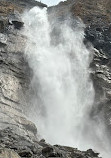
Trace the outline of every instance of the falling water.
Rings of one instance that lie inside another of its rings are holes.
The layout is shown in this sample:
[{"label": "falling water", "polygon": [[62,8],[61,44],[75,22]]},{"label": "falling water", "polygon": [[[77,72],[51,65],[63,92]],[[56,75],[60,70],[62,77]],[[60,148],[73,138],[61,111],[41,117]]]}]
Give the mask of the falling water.
[{"label": "falling water", "polygon": [[[57,36],[52,35],[54,27],[48,21],[47,10],[35,7],[23,15],[24,27],[24,33],[27,37],[27,43],[25,51],[25,55],[28,61],[29,65],[33,72],[33,76],[32,80],[31,85],[35,93],[33,99],[33,105],[30,112],[31,117],[32,121],[36,123],[39,132],[49,143],[54,144],[68,145],[70,146],[77,147],[84,150],[84,149],[93,148],[99,150],[104,146],[102,141],[102,137],[104,137],[104,128],[99,120],[97,125],[97,123],[90,119],[90,115],[91,109],[94,103],[94,91],[92,82],[90,78],[90,70],[89,66],[91,61],[92,56],[92,52],[88,50],[83,43],[84,37],[83,23],[79,22],[73,29],[70,20],[68,19],[61,23],[56,25],[56,26],[59,31],[59,35]],[[98,131],[100,127],[102,130]]]}]

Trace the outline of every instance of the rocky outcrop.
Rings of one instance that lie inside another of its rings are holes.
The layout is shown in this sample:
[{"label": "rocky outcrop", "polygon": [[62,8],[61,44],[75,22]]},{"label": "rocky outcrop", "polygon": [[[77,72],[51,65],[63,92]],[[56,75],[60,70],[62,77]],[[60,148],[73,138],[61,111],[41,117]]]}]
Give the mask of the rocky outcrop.
[{"label": "rocky outcrop", "polygon": [[0,158],[4,158],[3,157],[7,158],[11,157],[12,158],[20,158],[20,157],[17,153],[12,150],[5,148],[1,148],[0,151],[1,155],[0,153]]},{"label": "rocky outcrop", "polygon": [[19,134],[19,135],[15,133],[9,128],[2,130],[0,130],[0,158],[3,158],[2,156],[6,156],[4,158],[11,158],[9,157],[16,158],[41,158],[54,157],[71,158],[79,158],[77,157],[84,158],[98,158],[99,153],[94,152],[90,149],[86,151],[83,151],[83,152],[73,148],[64,146],[57,146],[59,145],[52,146],[48,144],[43,140],[39,141],[34,141],[32,142],[26,139]]},{"label": "rocky outcrop", "polygon": [[67,0],[63,2],[60,2],[57,6],[49,7],[49,13],[50,11],[53,17],[54,14],[59,17],[58,18],[62,17],[67,14],[72,14],[72,16],[75,16],[81,18],[86,25],[88,26],[92,24],[101,25],[101,26],[105,25],[109,25],[110,21],[111,23],[111,17],[110,19],[111,14],[111,10],[110,9],[111,5],[111,1],[109,0],[95,0],[91,1],[87,0]]},{"label": "rocky outcrop", "polygon": [[25,8],[29,9],[35,6],[43,7],[47,7],[47,5],[42,3],[38,1],[32,0],[18,0],[20,1],[16,0],[7,0],[9,1],[5,0],[1,0],[0,3],[0,15],[1,15],[5,16],[6,14],[6,16],[9,15],[9,14],[14,12],[14,10],[21,12],[25,9],[27,9]]}]

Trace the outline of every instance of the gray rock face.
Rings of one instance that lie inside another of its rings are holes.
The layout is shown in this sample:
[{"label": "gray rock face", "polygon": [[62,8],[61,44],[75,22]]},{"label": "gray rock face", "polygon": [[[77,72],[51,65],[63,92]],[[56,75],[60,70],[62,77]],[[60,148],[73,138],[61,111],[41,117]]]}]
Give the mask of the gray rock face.
[{"label": "gray rock face", "polygon": [[27,105],[25,95],[26,97],[26,95],[30,80],[30,77],[28,65],[24,59],[23,54],[24,49],[25,39],[20,33],[20,29],[23,25],[23,23],[20,19],[19,13],[17,11],[12,14],[9,14],[6,18],[2,17],[1,18],[0,40],[0,129],[4,129],[10,126],[15,132],[29,139],[29,137],[34,138],[37,132],[37,130],[34,124],[26,119],[26,117],[24,114],[24,109]]},{"label": "gray rock face", "polygon": [[83,151],[83,152],[78,150],[74,148],[63,146],[57,146],[59,145],[52,146],[43,141],[38,142],[36,141],[32,142],[26,139],[19,134],[19,135],[15,133],[9,128],[8,128],[4,130],[0,130],[0,156],[5,155],[6,157],[4,158],[9,158],[15,156],[14,158],[19,158],[19,156],[22,158],[41,158],[54,157],[71,158],[99,158],[98,156],[99,154],[94,152],[90,149],[91,150]]},{"label": "gray rock face", "polygon": [[58,21],[64,20],[67,16],[71,15],[71,17],[75,19],[75,16],[79,17],[82,19],[86,26],[85,31],[85,36],[84,43],[85,43],[87,47],[90,47],[92,44],[94,48],[94,58],[91,64],[92,72],[91,76],[94,84],[95,92],[95,105],[93,109],[92,110],[92,117],[99,116],[100,114],[102,118],[109,130],[109,133],[111,133],[111,17],[111,13],[109,9],[111,5],[111,1],[107,0],[102,0],[98,1],[98,0],[93,1],[85,0],[68,0],[64,2],[62,2],[56,6],[48,8],[49,16],[49,20],[51,20],[57,18]]},{"label": "gray rock face", "polygon": [[[92,78],[94,83],[95,91],[96,91],[95,100],[97,104],[96,108],[95,106],[97,113],[95,114],[99,115],[101,112],[103,116],[105,120],[104,120],[109,130],[111,127],[111,110],[110,112],[111,106],[111,59],[107,56],[108,55],[100,51],[96,50],[94,55],[94,59],[92,65],[91,65],[93,69]],[[111,133],[111,130],[108,131]]]},{"label": "gray rock face", "polygon": [[[17,7],[17,5],[24,8],[31,8],[35,6],[43,7],[47,7],[47,5],[39,1],[31,0],[18,0],[20,1],[16,0],[8,0],[8,2],[10,2],[14,4],[16,4]],[[7,1],[5,0],[1,0],[5,2]]]},{"label": "gray rock face", "polygon": [[100,26],[98,25],[94,25],[87,27],[86,28],[86,40],[90,41],[93,45],[95,49],[93,62],[92,62],[91,66],[93,71],[92,76],[92,77],[94,84],[96,94],[95,95],[95,101],[97,104],[95,108],[92,110],[97,111],[96,115],[102,114],[104,118],[104,120],[109,130],[110,135],[111,133],[111,110],[110,112],[111,106],[111,37],[110,24],[106,26],[104,25]]},{"label": "gray rock face", "polygon": [[6,158],[10,158],[8,157],[15,158],[20,158],[20,157],[17,153],[12,150],[11,150],[4,148],[2,149],[1,147],[0,152],[0,158],[4,158],[2,157]]}]

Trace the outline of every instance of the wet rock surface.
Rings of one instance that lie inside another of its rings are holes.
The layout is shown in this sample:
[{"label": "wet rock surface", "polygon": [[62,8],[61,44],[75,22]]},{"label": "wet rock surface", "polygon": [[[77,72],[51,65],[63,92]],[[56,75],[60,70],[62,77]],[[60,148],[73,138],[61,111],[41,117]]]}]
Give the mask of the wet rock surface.
[{"label": "wet rock surface", "polygon": [[51,7],[48,8],[49,16],[49,20],[53,20],[56,16],[56,20],[60,21],[64,19],[64,21],[67,16],[71,16],[73,18],[78,20],[80,17],[86,26],[85,29],[85,35],[84,42],[89,49],[91,46],[91,44],[94,48],[94,56],[93,60],[91,64],[92,74],[91,72],[91,77],[93,80],[95,91],[95,105],[93,110],[92,108],[92,113],[93,117],[101,115],[104,119],[104,121],[107,126],[109,130],[109,133],[111,133],[111,104],[111,17],[111,9],[110,11],[111,1],[109,0],[99,0],[101,1],[96,0],[92,1],[86,0],[68,0],[64,2],[60,2],[57,6]]},{"label": "wet rock surface", "polygon": [[13,132],[15,131],[11,130],[13,129],[7,128],[3,130],[0,130],[0,158],[4,158],[2,156],[6,156],[5,158],[11,158],[9,157],[16,158],[42,158],[55,157],[72,158],[98,158],[98,156],[99,154],[95,152],[90,149],[86,151],[83,151],[83,152],[73,148],[64,146],[57,146],[59,145],[52,146],[48,144],[44,141],[43,142],[35,140],[35,141],[28,140],[24,137],[19,134],[19,135]]},{"label": "wet rock surface", "polygon": [[27,103],[25,95],[27,90],[28,90],[30,79],[30,73],[28,65],[24,58],[23,53],[24,49],[25,39],[21,33],[20,34],[20,30],[23,26],[23,22],[21,21],[20,14],[20,6],[14,4],[13,1],[0,1],[0,54],[0,129],[4,129],[10,126],[15,132],[27,138],[29,137],[34,138],[37,132],[37,130],[34,124],[26,119],[26,117],[24,113],[24,109],[27,105]]}]

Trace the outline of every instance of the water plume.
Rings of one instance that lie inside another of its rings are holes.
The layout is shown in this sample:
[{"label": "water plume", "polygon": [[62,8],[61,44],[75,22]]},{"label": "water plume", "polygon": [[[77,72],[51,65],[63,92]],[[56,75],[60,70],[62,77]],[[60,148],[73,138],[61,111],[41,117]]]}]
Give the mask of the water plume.
[{"label": "water plume", "polygon": [[[72,22],[71,18],[66,19],[64,22],[55,24],[56,23],[51,24],[48,20],[47,10],[35,7],[23,15],[24,27],[23,33],[27,38],[27,42],[25,52],[25,56],[33,73],[33,77],[31,83],[33,89],[36,97],[33,97],[33,105],[30,111],[30,119],[36,124],[38,128],[38,132],[45,138],[48,143],[54,144],[69,145],[84,150],[91,148],[95,149],[99,151],[104,150],[105,141],[106,139],[104,135],[105,129],[103,125],[99,119],[95,121],[90,119],[90,115],[92,107],[94,103],[94,90],[92,82],[90,78],[90,70],[89,66],[92,58],[92,52],[85,47],[84,42],[84,25],[79,21],[75,27],[72,27]],[[54,33],[54,27],[56,31]]]}]

